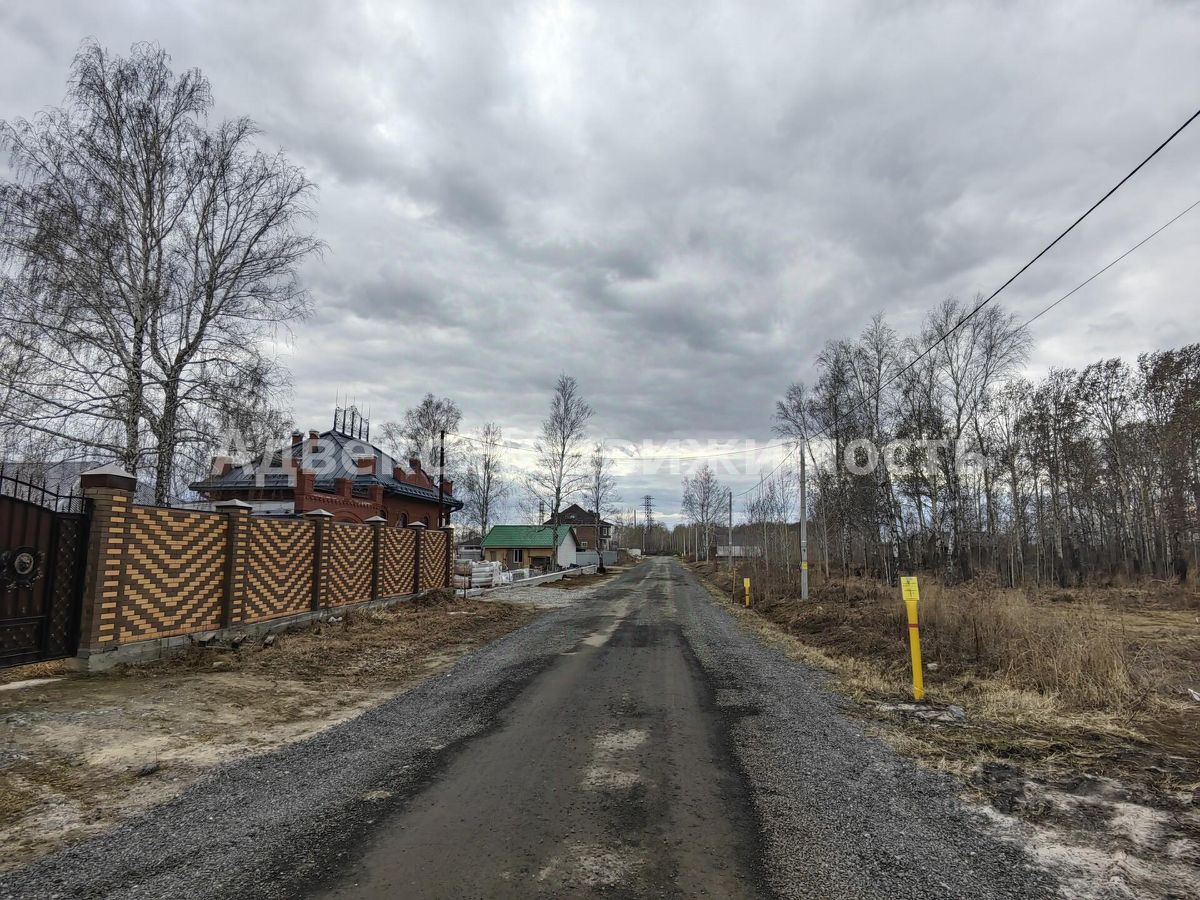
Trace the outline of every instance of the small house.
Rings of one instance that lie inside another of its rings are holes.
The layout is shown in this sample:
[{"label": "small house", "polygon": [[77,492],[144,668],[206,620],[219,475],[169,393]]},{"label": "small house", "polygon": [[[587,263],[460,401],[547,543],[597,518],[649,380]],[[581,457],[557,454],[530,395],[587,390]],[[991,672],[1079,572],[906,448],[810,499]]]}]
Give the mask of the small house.
[{"label": "small house", "polygon": [[481,545],[486,561],[501,561],[509,569],[530,567],[545,569],[550,569],[552,560],[556,560],[558,567],[565,568],[575,564],[578,543],[573,527],[565,525],[554,526],[498,525],[491,528]]},{"label": "small house", "polygon": [[[558,518],[558,523],[573,526],[580,551],[613,550],[613,523],[600,519],[598,523],[595,511],[585,509],[575,502],[560,511]],[[551,525],[553,520],[547,520],[544,525]]]}]

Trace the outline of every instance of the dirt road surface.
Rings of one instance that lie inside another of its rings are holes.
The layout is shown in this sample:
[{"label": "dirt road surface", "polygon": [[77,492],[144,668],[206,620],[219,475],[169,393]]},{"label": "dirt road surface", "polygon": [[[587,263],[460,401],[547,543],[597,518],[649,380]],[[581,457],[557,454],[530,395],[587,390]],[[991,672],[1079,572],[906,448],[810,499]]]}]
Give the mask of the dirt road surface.
[{"label": "dirt road surface", "polygon": [[740,629],[689,572],[672,560],[657,559],[634,568],[582,598],[463,658],[448,671],[349,722],[280,751],[228,766],[141,819],[0,880],[0,897],[82,896],[145,897],[671,897],[974,898],[1051,896],[1054,885],[961,798],[959,785],[901,758],[848,717],[817,673],[793,663]]}]

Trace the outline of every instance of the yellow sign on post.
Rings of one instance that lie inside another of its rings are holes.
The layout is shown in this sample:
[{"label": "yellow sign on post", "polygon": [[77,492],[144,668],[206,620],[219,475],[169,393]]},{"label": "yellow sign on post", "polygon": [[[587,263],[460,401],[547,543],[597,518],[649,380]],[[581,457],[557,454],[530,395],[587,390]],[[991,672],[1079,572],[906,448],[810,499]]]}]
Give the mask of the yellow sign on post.
[{"label": "yellow sign on post", "polygon": [[751,579],[747,577],[743,579],[744,595],[744,603],[746,608],[751,607]]},{"label": "yellow sign on post", "polygon": [[913,690],[914,699],[920,702],[924,697],[923,677],[918,616],[919,594],[918,579],[914,576],[901,576],[901,582],[902,594],[906,607],[912,666]]}]

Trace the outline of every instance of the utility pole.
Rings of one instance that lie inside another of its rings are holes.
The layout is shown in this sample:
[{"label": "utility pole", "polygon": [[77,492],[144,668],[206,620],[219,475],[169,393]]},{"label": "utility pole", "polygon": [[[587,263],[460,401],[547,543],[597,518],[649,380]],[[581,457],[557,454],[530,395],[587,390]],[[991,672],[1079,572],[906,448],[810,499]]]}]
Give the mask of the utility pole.
[{"label": "utility pole", "polygon": [[732,537],[733,515],[733,499],[732,488],[730,487],[728,495],[728,524],[727,537],[729,560],[729,570],[732,575],[733,569],[733,550]]},{"label": "utility pole", "polygon": [[801,444],[800,463],[800,522],[801,566],[801,601],[809,600],[808,564],[806,481],[806,468],[805,453],[806,447],[806,442]]},{"label": "utility pole", "polygon": [[439,528],[444,527],[448,524],[445,512],[444,505],[445,459],[445,431],[443,428],[440,432],[439,473],[438,498],[439,520]]}]

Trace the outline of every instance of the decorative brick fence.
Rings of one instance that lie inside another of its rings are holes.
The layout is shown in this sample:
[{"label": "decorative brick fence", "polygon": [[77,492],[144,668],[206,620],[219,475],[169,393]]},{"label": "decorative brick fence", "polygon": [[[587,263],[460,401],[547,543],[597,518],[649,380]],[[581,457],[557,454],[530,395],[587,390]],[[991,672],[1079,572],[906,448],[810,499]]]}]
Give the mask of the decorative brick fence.
[{"label": "decorative brick fence", "polygon": [[91,526],[82,601],[80,658],[87,659],[133,645],[268,621],[286,617],[302,617],[328,609],[410,594],[450,584],[450,530],[427,531],[420,525],[394,529],[378,517],[363,525],[335,523],[325,510],[310,511],[303,519],[275,520],[250,516],[250,506],[239,500],[217,505],[216,513],[134,505],[135,479],[113,467],[83,475],[82,488],[91,505]]}]

